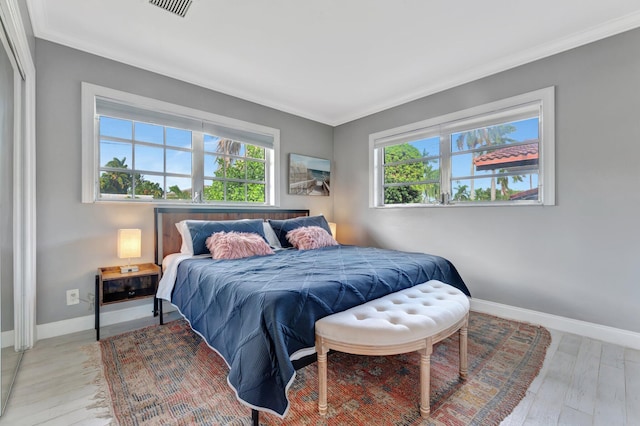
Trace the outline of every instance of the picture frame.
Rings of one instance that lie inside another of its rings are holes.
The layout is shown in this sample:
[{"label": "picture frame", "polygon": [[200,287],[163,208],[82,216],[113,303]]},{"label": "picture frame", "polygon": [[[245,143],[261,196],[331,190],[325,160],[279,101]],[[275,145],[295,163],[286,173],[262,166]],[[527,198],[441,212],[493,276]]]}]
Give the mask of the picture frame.
[{"label": "picture frame", "polygon": [[331,160],[319,158],[299,154],[289,153],[289,194],[298,195],[321,196],[330,196],[330,191]]}]

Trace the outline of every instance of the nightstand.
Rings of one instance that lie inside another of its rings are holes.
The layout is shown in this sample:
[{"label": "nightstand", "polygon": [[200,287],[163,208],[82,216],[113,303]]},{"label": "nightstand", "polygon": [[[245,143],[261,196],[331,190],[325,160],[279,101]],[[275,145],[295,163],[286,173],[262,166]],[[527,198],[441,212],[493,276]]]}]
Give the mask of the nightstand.
[{"label": "nightstand", "polygon": [[[135,272],[121,273],[119,266],[99,268],[95,281],[95,318],[96,340],[100,340],[100,306],[143,298],[154,297],[159,283],[161,273],[161,269],[158,265],[151,263],[137,264],[139,270]],[[154,298],[154,316],[158,316],[158,301]]]}]

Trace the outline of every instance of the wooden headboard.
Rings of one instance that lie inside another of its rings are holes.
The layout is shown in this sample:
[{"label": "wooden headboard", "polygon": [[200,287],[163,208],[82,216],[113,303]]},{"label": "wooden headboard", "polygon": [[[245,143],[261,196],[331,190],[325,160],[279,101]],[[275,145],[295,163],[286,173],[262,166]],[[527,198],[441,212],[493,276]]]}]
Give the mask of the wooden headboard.
[{"label": "wooden headboard", "polygon": [[293,218],[303,216],[309,216],[309,210],[288,210],[266,209],[247,209],[243,210],[233,209],[207,208],[187,207],[157,207],[154,209],[155,231],[155,260],[156,264],[160,265],[164,257],[169,254],[179,252],[181,247],[181,237],[177,230],[175,223],[185,220],[227,220],[250,219],[275,219],[280,220]]}]

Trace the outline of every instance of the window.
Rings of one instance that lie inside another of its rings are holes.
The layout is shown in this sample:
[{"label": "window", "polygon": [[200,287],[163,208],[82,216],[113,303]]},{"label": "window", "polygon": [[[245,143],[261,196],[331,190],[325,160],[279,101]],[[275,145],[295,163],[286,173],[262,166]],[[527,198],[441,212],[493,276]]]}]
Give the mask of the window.
[{"label": "window", "polygon": [[447,115],[370,135],[371,195],[370,206],[375,207],[395,206],[488,205],[555,205],[554,174],[554,88],[551,87]]},{"label": "window", "polygon": [[83,202],[106,201],[200,203],[256,205],[278,205],[277,165],[279,141],[279,130],[241,121],[89,84],[83,82]]}]

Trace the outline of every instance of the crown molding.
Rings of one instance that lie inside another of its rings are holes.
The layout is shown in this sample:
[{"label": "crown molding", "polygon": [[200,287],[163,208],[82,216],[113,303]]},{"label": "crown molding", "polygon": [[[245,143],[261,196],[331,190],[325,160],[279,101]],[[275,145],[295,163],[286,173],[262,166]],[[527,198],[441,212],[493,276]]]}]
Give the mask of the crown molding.
[{"label": "crown molding", "polygon": [[421,85],[419,89],[404,93],[399,96],[337,116],[294,106],[250,93],[240,88],[205,79],[187,70],[177,70],[169,62],[160,64],[147,60],[144,56],[129,54],[121,49],[92,45],[80,37],[70,37],[50,29],[45,9],[44,2],[36,2],[29,0],[28,4],[36,37],[50,41],[179,80],[304,118],[332,126],[336,126],[380,112],[390,108],[501,72],[630,30],[640,27],[640,11],[623,16],[553,41],[539,45],[513,55],[506,56],[500,60],[467,71],[429,85]]},{"label": "crown molding", "polygon": [[345,117],[341,117],[334,126],[352,121],[437,93],[493,75],[520,66],[586,45],[640,27],[640,11],[607,22],[553,41],[536,46],[514,55],[507,56],[498,61],[493,62],[453,76],[448,79],[439,81],[432,85],[422,87],[418,90],[378,104]]},{"label": "crown molding", "polygon": [[[103,46],[95,46],[83,39],[74,37],[69,37],[61,33],[49,30],[46,26],[34,25],[34,33],[36,37],[45,40],[131,66],[221,93],[287,113],[324,124],[334,125],[329,117],[311,113],[297,108],[265,98],[260,97],[235,87],[229,86],[205,79],[188,71],[173,68],[173,63],[168,62],[160,64],[149,61],[138,55],[130,54],[120,49]],[[33,9],[35,13],[43,13],[42,8],[38,7]],[[33,21],[40,21],[36,17]]]}]

